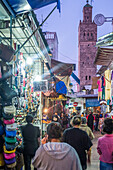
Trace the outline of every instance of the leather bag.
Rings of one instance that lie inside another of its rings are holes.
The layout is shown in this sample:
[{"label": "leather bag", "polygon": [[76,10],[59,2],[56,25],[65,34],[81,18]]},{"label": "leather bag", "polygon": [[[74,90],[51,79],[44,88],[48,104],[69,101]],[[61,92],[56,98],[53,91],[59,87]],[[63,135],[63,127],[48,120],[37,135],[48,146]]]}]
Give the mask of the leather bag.
[{"label": "leather bag", "polygon": [[3,44],[2,42],[0,45],[0,58],[5,62],[9,62],[13,59],[14,55],[14,51],[15,52],[13,48],[11,46]]}]

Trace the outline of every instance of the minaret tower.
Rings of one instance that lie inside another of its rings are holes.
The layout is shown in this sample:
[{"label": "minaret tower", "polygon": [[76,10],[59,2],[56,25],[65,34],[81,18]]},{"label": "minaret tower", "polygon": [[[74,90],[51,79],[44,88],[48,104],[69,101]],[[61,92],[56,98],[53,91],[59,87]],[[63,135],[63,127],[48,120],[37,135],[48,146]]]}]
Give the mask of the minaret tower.
[{"label": "minaret tower", "polygon": [[87,84],[90,88],[91,87],[92,81],[92,77],[96,76],[96,65],[94,65],[94,61],[96,54],[96,47],[95,47],[97,39],[97,26],[94,22],[94,20],[92,23],[92,7],[88,2],[88,0],[85,6],[83,8],[83,21],[80,20],[78,32],[78,75],[80,79],[80,92]]}]

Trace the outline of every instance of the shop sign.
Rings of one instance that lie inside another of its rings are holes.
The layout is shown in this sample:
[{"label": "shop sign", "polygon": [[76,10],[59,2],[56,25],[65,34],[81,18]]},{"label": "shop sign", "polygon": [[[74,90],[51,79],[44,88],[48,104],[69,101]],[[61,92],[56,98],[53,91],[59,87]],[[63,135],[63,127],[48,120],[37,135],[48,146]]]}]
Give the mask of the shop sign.
[{"label": "shop sign", "polygon": [[78,104],[78,102],[74,102],[73,105],[75,108]]},{"label": "shop sign", "polygon": [[48,82],[44,80],[42,81],[34,81],[33,84],[33,88],[34,92],[39,91],[41,91],[46,92],[48,89]]}]

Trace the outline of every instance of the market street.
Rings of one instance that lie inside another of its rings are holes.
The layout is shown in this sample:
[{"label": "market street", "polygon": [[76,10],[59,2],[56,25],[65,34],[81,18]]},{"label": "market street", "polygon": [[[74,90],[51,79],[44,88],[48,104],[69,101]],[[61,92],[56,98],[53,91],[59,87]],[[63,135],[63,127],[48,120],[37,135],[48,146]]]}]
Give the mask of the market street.
[{"label": "market street", "polygon": [[[97,145],[98,137],[102,136],[101,135],[99,131],[98,132],[94,132],[95,138],[93,141],[92,153],[91,158],[91,165],[88,165],[88,166],[87,170],[96,170],[94,169],[99,170],[99,156],[97,152],[97,148],[96,150]],[[32,169],[33,170],[33,166]]]},{"label": "market street", "polygon": [[98,139],[101,135],[99,131],[95,132],[94,131],[95,139],[93,139],[92,153],[91,158],[91,165],[88,165],[88,168],[86,169],[91,170],[96,170],[94,169],[99,170],[99,156],[97,152],[97,148],[96,150],[97,146],[97,143]]}]

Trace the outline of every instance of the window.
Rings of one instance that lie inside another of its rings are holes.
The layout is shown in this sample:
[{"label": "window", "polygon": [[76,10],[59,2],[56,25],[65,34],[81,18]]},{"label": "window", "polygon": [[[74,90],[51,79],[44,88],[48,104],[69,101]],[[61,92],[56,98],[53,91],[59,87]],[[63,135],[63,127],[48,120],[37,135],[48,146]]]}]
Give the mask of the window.
[{"label": "window", "polygon": [[89,36],[89,33],[87,33],[87,36]]},{"label": "window", "polygon": [[51,48],[51,51],[53,51],[53,48]]},{"label": "window", "polygon": [[91,33],[92,38],[93,37],[93,33]]},{"label": "window", "polygon": [[87,76],[85,78],[87,81]]},{"label": "window", "polygon": [[89,80],[91,80],[91,76],[89,76]]},{"label": "window", "polygon": [[85,32],[84,35],[85,37]]}]

